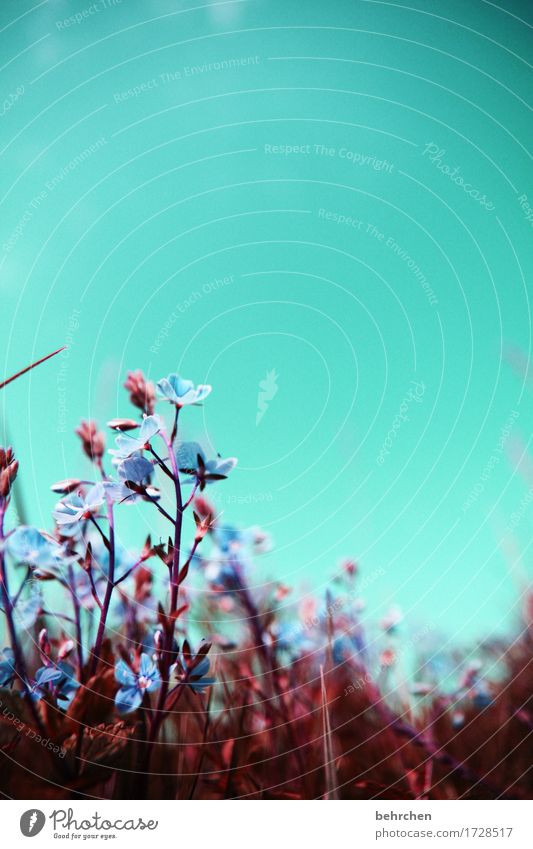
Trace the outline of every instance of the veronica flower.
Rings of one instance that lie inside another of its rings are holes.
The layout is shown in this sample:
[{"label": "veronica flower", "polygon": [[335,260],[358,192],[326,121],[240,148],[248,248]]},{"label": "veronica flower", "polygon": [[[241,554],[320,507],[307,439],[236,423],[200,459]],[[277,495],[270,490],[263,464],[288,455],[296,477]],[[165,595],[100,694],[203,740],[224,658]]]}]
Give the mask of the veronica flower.
[{"label": "veronica flower", "polygon": [[195,482],[199,485],[200,491],[204,490],[205,486],[227,478],[228,474],[234,469],[238,461],[234,457],[223,459],[219,455],[213,459],[207,460],[205,454],[197,442],[185,442],[180,445],[176,453],[177,464],[180,472],[189,476],[183,483],[191,483]]},{"label": "veronica flower", "polygon": [[49,539],[35,527],[20,526],[9,537],[7,543],[8,551],[17,563],[22,563],[32,567],[44,570],[52,569],[61,563],[61,549],[57,544]]},{"label": "veronica flower", "polygon": [[28,584],[29,590],[26,595],[18,600],[13,612],[14,620],[18,629],[26,631],[32,627],[41,613],[43,605],[43,600],[41,587],[38,581],[33,581]]},{"label": "veronica flower", "polygon": [[242,584],[237,565],[235,561],[231,559],[213,559],[205,562],[205,577],[214,589],[220,590],[229,593],[241,588]]},{"label": "veronica flower", "polygon": [[190,671],[185,672],[186,666],[180,663],[176,665],[176,678],[184,684],[188,686],[196,693],[203,694],[207,688],[215,684],[217,680],[208,676],[210,668],[210,663],[209,658],[205,657]]},{"label": "veronica flower", "polygon": [[209,385],[198,385],[196,388],[191,380],[184,379],[176,374],[171,374],[167,377],[157,382],[157,387],[160,397],[167,401],[174,404],[179,408],[187,405],[198,404],[210,394],[212,387]]},{"label": "veronica flower", "polygon": [[118,435],[115,441],[116,449],[110,449],[110,453],[120,460],[128,458],[140,451],[147,450],[150,446],[150,442],[163,428],[163,423],[161,419],[158,415],[151,415],[144,418],[139,432],[135,435],[125,432]]},{"label": "veronica flower", "polygon": [[55,666],[44,666],[37,670],[34,683],[32,687],[31,695],[34,700],[39,700],[45,696],[48,692],[55,698],[59,706],[65,709],[69,706],[76,692],[80,685],[75,676],[74,668],[66,662],[61,661]]},{"label": "veronica flower", "polygon": [[247,543],[246,532],[232,525],[221,526],[217,525],[214,531],[214,540],[217,547],[225,554],[238,550]]},{"label": "veronica flower", "polygon": [[32,698],[39,700],[45,695],[49,685],[58,680],[61,676],[60,670],[52,666],[45,666],[38,669],[35,675],[34,683],[31,690]]},{"label": "veronica flower", "polygon": [[115,502],[126,502],[131,503],[141,498],[146,494],[152,499],[160,499],[160,493],[158,489],[150,485],[153,471],[153,464],[138,451],[129,457],[120,461],[115,461],[117,468],[118,481],[105,481],[104,485],[107,495]]},{"label": "veronica flower", "polygon": [[103,483],[99,482],[91,487],[85,495],[81,494],[75,495],[68,501],[60,501],[53,512],[54,518],[60,529],[64,526],[74,525],[96,513],[105,500],[105,489]]},{"label": "veronica flower", "polygon": [[364,652],[364,644],[361,639],[360,634],[355,632],[339,636],[333,641],[332,654],[334,664],[338,666],[346,662],[354,659],[356,655]]},{"label": "veronica flower", "polygon": [[1,651],[2,660],[0,660],[0,687],[7,687],[11,685],[15,679],[16,674],[15,671],[15,660],[13,651],[9,648],[4,648],[2,652]]},{"label": "veronica flower", "polygon": [[157,664],[145,653],[141,654],[139,672],[135,673],[123,660],[119,660],[115,667],[115,677],[120,686],[115,698],[116,709],[121,713],[129,713],[134,711],[141,705],[145,692],[152,692],[160,688],[161,681]]}]

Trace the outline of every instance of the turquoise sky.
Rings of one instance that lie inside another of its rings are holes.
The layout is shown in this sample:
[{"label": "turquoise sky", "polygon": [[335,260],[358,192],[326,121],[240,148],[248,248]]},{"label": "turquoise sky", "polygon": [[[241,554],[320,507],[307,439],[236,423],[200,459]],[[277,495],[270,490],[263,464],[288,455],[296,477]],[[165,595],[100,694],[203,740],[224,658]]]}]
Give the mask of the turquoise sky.
[{"label": "turquoise sky", "polygon": [[[224,455],[239,456],[239,467],[218,491],[217,504],[229,522],[266,527],[276,546],[258,565],[254,581],[273,575],[299,589],[322,588],[343,557],[355,556],[366,576],[385,571],[366,591],[372,619],[395,601],[414,624],[430,622],[462,641],[516,624],[531,561],[531,511],[527,463],[516,464],[530,440],[532,397],[523,369],[531,347],[530,283],[533,200],[531,157],[531,4],[524,2],[341,2],[246,0],[214,3],[136,0],[81,2],[3,0],[0,13],[2,85],[0,204],[1,373],[7,374],[65,343],[69,352],[1,392],[2,415],[21,462],[21,485],[32,521],[50,527],[51,481],[88,472],[72,430],[83,416],[105,420],[130,411],[122,384],[127,369],[142,368],[155,380],[174,370],[215,387],[205,406],[184,415],[186,435],[201,437]],[[162,528],[145,506],[125,510],[121,532],[128,542]],[[258,421],[261,392],[271,397]]]}]

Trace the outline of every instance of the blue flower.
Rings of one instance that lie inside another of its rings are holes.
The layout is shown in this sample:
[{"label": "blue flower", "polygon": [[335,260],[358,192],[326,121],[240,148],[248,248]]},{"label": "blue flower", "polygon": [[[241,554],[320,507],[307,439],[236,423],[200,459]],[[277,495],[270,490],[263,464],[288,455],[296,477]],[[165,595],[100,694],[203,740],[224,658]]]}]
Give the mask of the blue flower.
[{"label": "blue flower", "polygon": [[115,667],[115,677],[120,686],[115,698],[116,709],[121,713],[129,713],[135,711],[141,704],[145,692],[152,692],[159,689],[161,682],[160,675],[157,665],[148,655],[143,653],[141,656],[139,673],[135,673],[123,660],[119,660]]},{"label": "blue flower", "polygon": [[[131,503],[142,496],[144,491],[153,499],[157,499],[161,496],[158,490],[150,486],[153,469],[153,464],[139,452],[136,452],[129,457],[118,462],[117,468],[118,482],[104,482],[107,495],[114,501]],[[134,489],[127,484],[133,484]]]},{"label": "blue flower", "polygon": [[214,539],[215,543],[224,554],[237,550],[247,542],[246,533],[235,526],[231,525],[221,526],[216,526],[214,533]]},{"label": "blue flower", "polygon": [[16,675],[15,668],[15,661],[13,652],[10,648],[6,648],[1,652],[2,658],[0,662],[0,687],[7,687],[11,685],[15,679]]},{"label": "blue flower", "polygon": [[207,687],[213,686],[217,680],[208,676],[210,668],[210,660],[205,656],[192,670],[185,672],[186,664],[176,664],[176,677],[181,683],[186,685],[192,689],[195,693],[203,694]]},{"label": "blue flower", "polygon": [[110,449],[110,453],[120,460],[128,458],[140,451],[148,449],[150,442],[163,428],[163,423],[161,419],[158,415],[145,416],[138,434],[134,436],[126,432],[119,434],[115,441],[116,449]]},{"label": "blue flower", "polygon": [[188,405],[197,404],[204,400],[210,394],[212,387],[209,385],[199,385],[195,387],[192,381],[184,379],[176,374],[171,374],[167,377],[157,382],[157,387],[160,397],[174,404],[179,408]]},{"label": "blue flower", "polygon": [[219,456],[208,461],[205,454],[197,442],[185,442],[180,445],[176,453],[177,464],[181,473],[191,476],[183,481],[189,483],[197,482],[202,492],[206,485],[225,479],[238,463],[237,458],[233,457],[224,459]]},{"label": "blue flower", "polygon": [[24,526],[20,526],[9,537],[7,543],[8,550],[17,563],[21,563],[44,570],[53,569],[61,564],[61,550],[59,546],[48,538],[36,528]]},{"label": "blue flower", "polygon": [[75,676],[74,668],[69,664],[61,660],[56,666],[44,666],[37,670],[34,683],[32,687],[31,695],[34,700],[39,700],[45,696],[48,691],[56,700],[59,707],[67,709],[80,685]]},{"label": "blue flower", "polygon": [[61,530],[65,526],[70,526],[75,525],[82,520],[97,512],[99,508],[103,503],[105,499],[105,489],[103,483],[100,482],[92,486],[85,495],[81,494],[75,495],[68,501],[60,501],[53,512],[54,519]]},{"label": "blue flower", "polygon": [[224,558],[222,559],[214,559],[206,561],[205,570],[205,576],[213,588],[228,593],[234,592],[242,587],[242,581],[239,574],[239,567],[236,560],[231,558],[228,559]]},{"label": "blue flower", "polygon": [[33,699],[37,701],[44,697],[53,684],[61,678],[61,671],[53,666],[43,666],[36,671],[34,683],[31,689],[31,695]]},{"label": "blue flower", "polygon": [[40,614],[42,609],[43,601],[40,583],[35,580],[26,585],[28,589],[23,597],[18,600],[13,613],[15,623],[18,629],[26,631],[32,627]]}]

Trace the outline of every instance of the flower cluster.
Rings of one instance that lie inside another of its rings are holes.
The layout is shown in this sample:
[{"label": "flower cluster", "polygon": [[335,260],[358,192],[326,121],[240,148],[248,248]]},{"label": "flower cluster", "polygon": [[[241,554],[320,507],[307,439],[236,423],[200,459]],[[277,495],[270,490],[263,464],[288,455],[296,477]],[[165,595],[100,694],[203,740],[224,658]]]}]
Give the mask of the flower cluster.
[{"label": "flower cluster", "polygon": [[[51,485],[57,501],[50,530],[21,524],[9,531],[7,522],[19,467],[11,448],[0,450],[0,602],[6,627],[0,661],[2,699],[39,740],[53,740],[67,755],[62,773],[55,763],[42,768],[47,787],[99,797],[112,793],[134,798],[157,792],[181,798],[250,796],[292,798],[374,797],[399,786],[404,799],[462,796],[484,781],[476,772],[478,737],[472,734],[471,759],[466,765],[469,727],[478,721],[488,739],[508,724],[512,762],[506,765],[509,783],[525,794],[526,756],[522,749],[532,726],[528,706],[530,686],[525,677],[533,612],[528,613],[528,637],[520,661],[510,658],[517,711],[510,696],[501,697],[490,649],[480,645],[472,658],[444,650],[436,633],[408,634],[409,621],[392,605],[376,626],[366,617],[360,566],[350,559],[342,562],[321,600],[309,594],[293,602],[291,588],[278,580],[256,580],[255,558],[272,550],[270,536],[258,527],[239,528],[217,511],[208,494],[234,474],[238,462],[182,437],[182,419],[209,397],[212,388],[172,374],[154,383],[137,370],[128,374],[125,387],[135,412],[109,421],[114,446],[106,450],[106,438],[95,421],[82,421],[78,429],[85,469]],[[123,523],[136,533],[142,522],[150,528],[132,550],[122,542]],[[0,722],[0,744],[7,753],[27,735],[5,735]],[[484,792],[497,798],[505,791],[485,780]],[[25,767],[24,776],[35,774],[35,753]],[[361,750],[368,751],[368,765],[361,762]],[[40,797],[29,787],[28,798]]]}]

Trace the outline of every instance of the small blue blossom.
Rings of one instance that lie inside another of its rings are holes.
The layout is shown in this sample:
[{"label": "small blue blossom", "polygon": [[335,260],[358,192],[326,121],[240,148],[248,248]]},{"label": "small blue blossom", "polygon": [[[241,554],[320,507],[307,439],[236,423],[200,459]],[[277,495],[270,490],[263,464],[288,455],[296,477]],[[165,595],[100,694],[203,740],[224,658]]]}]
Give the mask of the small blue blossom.
[{"label": "small blue blossom", "polygon": [[161,682],[160,675],[157,665],[148,655],[143,653],[141,656],[139,673],[135,673],[123,660],[119,660],[115,667],[115,677],[120,686],[115,698],[115,706],[120,713],[129,713],[134,711],[141,705],[145,692],[152,692],[159,689]]},{"label": "small blue blossom", "polygon": [[118,482],[104,482],[107,495],[114,501],[131,503],[142,497],[142,493],[136,491],[128,486],[128,482],[145,491],[153,498],[157,499],[161,496],[158,490],[150,486],[154,465],[138,451],[129,457],[118,462],[117,468]]},{"label": "small blue blossom", "polygon": [[75,525],[81,521],[96,513],[105,500],[105,489],[103,483],[99,482],[91,487],[85,495],[81,494],[75,495],[68,501],[60,501],[57,505],[53,513],[54,519],[61,530],[64,526],[70,526]]},{"label": "small blue blossom", "polygon": [[148,449],[150,442],[163,428],[163,423],[161,419],[158,415],[145,416],[138,435],[133,435],[127,432],[121,433],[115,439],[116,449],[110,449],[109,453],[119,460],[123,460],[129,458],[137,452]]},{"label": "small blue blossom", "polygon": [[179,408],[188,405],[197,404],[204,400],[210,393],[213,388],[209,385],[198,385],[196,388],[191,380],[184,379],[176,374],[171,374],[167,377],[157,382],[157,387],[160,397],[167,401],[174,404]]},{"label": "small blue blossom", "polygon": [[17,628],[26,631],[34,625],[41,612],[43,604],[42,590],[39,582],[33,581],[27,585],[28,590],[24,596],[18,600],[13,613],[14,620]]},{"label": "small blue blossom", "polygon": [[8,551],[17,563],[21,563],[44,571],[57,567],[61,561],[61,550],[59,546],[48,538],[36,528],[25,526],[19,526],[9,537],[7,543]]},{"label": "small blue blossom", "polygon": [[345,662],[352,659],[354,652],[353,648],[348,640],[344,637],[338,637],[333,641],[332,650],[332,658],[335,665],[337,666],[341,665]]},{"label": "small blue blossom", "polygon": [[210,660],[205,656],[194,668],[192,671],[185,672],[180,670],[186,669],[185,665],[180,664],[176,664],[176,676],[177,680],[191,688],[196,693],[203,694],[208,687],[213,686],[216,682],[216,678],[208,677],[210,668]]},{"label": "small blue blossom", "polygon": [[75,670],[71,665],[61,660],[56,666],[44,666],[37,670],[34,683],[31,691],[31,695],[34,700],[39,700],[49,693],[55,698],[59,707],[67,709],[80,685],[75,676]]},{"label": "small blue blossom", "polygon": [[212,559],[205,562],[205,576],[213,588],[229,593],[233,592],[242,587],[242,581],[239,574],[239,570],[236,561],[224,558],[222,559]]},{"label": "small blue blossom", "polygon": [[234,469],[238,462],[236,457],[224,459],[219,456],[209,461],[198,443],[194,442],[185,442],[180,445],[176,453],[177,464],[180,472],[189,476],[183,483],[198,483],[201,492],[208,485],[227,478],[228,474]]},{"label": "small blue blossom", "polygon": [[46,692],[50,689],[52,684],[61,678],[61,671],[53,666],[43,666],[37,670],[32,688],[31,689],[31,695],[34,700],[39,700],[45,696]]},{"label": "small blue blossom", "polygon": [[214,541],[218,548],[225,554],[237,550],[247,542],[246,533],[235,526],[231,525],[221,526],[217,525],[214,531]]},{"label": "small blue blossom", "polygon": [[1,653],[2,659],[0,662],[0,687],[8,687],[14,682],[16,675],[14,653],[10,648],[5,648]]}]

